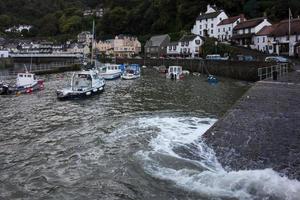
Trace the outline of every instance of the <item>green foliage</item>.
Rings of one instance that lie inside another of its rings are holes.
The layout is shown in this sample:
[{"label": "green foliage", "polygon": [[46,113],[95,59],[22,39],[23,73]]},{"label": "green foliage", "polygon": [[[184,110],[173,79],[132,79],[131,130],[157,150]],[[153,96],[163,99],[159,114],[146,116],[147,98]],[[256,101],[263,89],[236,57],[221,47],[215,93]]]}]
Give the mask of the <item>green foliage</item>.
[{"label": "green foliage", "polygon": [[205,56],[211,54],[219,54],[223,56],[226,55],[230,55],[234,54],[234,49],[229,45],[223,44],[216,41],[216,39],[211,38],[207,38],[204,43],[202,47],[202,52],[203,56]]},{"label": "green foliage", "polygon": [[23,24],[32,24],[35,28],[28,33],[24,33],[25,37],[30,37],[35,36],[65,38],[66,36],[73,37],[80,32],[84,30],[91,30],[92,26],[93,16],[82,16],[85,9],[105,8],[105,17],[96,19],[96,32],[98,38],[105,38],[122,33],[143,36],[165,33],[171,33],[171,38],[174,39],[180,38],[182,31],[190,32],[196,18],[200,12],[205,12],[207,3],[214,4],[226,11],[230,15],[236,15],[244,12],[248,18],[266,15],[275,22],[284,19],[288,18],[288,8],[292,9],[294,17],[300,15],[300,0],[200,0],[42,0],[0,0],[0,32],[4,32],[5,29],[14,25]]}]

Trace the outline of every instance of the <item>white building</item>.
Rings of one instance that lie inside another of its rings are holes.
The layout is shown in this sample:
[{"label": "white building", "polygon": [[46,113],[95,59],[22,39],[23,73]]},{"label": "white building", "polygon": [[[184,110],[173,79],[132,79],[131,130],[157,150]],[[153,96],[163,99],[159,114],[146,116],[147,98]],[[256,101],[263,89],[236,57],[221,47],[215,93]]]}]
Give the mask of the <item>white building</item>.
[{"label": "white building", "polygon": [[30,30],[32,27],[32,25],[17,25],[19,26],[14,26],[9,28],[4,31],[7,32],[22,32],[24,30],[30,31]]},{"label": "white building", "polygon": [[246,47],[249,47],[255,50],[254,37],[262,28],[266,26],[270,26],[272,24],[265,18],[257,18],[255,19],[248,20],[241,22],[234,27],[233,32],[232,40],[236,42],[238,45]]},{"label": "white building", "polygon": [[202,37],[198,35],[186,35],[180,38],[178,45],[179,51],[181,56],[186,57],[190,57],[194,58],[195,57],[199,57],[200,49],[200,48],[204,42]]},{"label": "white building", "polygon": [[85,32],[80,32],[82,33],[78,34],[77,39],[78,39],[78,43],[81,43],[85,45],[91,45],[93,37],[93,34],[87,31],[83,31]]},{"label": "white building", "polygon": [[73,43],[72,45],[71,43],[67,49],[67,52],[70,53],[72,53],[77,54],[77,53],[86,55],[90,54],[90,49],[88,45],[79,44],[77,43]]},{"label": "white building", "polygon": [[291,22],[291,34],[289,37],[289,22],[288,20],[284,20],[274,26],[272,32],[269,34],[270,46],[273,46],[273,52],[269,52],[279,55],[282,55],[299,56],[300,37],[300,20],[299,18],[297,19],[292,19]]},{"label": "white building", "polygon": [[180,54],[180,49],[178,43],[179,42],[170,42],[168,46],[167,47],[167,56],[170,57],[178,57]]},{"label": "white building", "polygon": [[9,51],[7,50],[0,50],[0,58],[8,58],[9,56]]},{"label": "white building", "polygon": [[255,47],[256,50],[261,51],[266,53],[270,53],[272,54],[274,50],[273,49],[273,44],[272,46],[271,41],[269,37],[269,36],[272,32],[274,29],[274,25],[272,26],[266,26],[261,29],[254,37],[253,39]]},{"label": "white building", "polygon": [[233,30],[235,26],[241,22],[245,21],[245,18],[243,14],[240,15],[232,17],[230,17],[221,21],[217,26],[218,31],[217,32],[217,39],[222,42],[226,41],[230,41],[232,37],[233,33]]},{"label": "white building", "polygon": [[204,13],[200,13],[200,14],[197,18],[193,28],[191,31],[193,34],[202,36],[206,37],[206,36],[218,38],[218,29],[217,25],[222,21],[225,19],[229,18],[223,10],[219,10],[214,6],[207,5],[207,11]]}]

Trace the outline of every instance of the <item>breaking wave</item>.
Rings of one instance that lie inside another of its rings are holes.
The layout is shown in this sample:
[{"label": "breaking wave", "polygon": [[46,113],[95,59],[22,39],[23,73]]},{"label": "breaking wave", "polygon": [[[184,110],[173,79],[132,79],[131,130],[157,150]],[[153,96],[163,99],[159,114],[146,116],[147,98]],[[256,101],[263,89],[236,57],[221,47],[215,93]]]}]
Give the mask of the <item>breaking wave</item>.
[{"label": "breaking wave", "polygon": [[148,150],[138,151],[135,155],[148,175],[171,182],[180,188],[197,193],[204,197],[222,199],[249,199],[296,200],[300,200],[300,182],[296,180],[291,180],[286,177],[281,176],[272,169],[256,170],[227,171],[221,166],[216,157],[214,151],[207,146],[200,137],[217,121],[215,119],[207,118],[185,117],[157,117],[153,118],[142,118],[133,124],[143,129],[151,130],[155,132],[150,140]]}]

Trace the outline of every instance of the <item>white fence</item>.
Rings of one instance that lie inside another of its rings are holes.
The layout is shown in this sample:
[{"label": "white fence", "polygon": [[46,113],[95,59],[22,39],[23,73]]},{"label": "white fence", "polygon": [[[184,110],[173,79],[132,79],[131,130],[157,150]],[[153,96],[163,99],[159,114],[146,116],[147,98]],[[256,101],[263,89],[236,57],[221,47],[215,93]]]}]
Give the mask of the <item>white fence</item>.
[{"label": "white fence", "polygon": [[272,66],[268,67],[258,68],[258,74],[259,80],[267,79],[269,78],[273,78],[274,72],[277,72],[277,76],[280,77],[288,73],[288,70],[289,64],[285,63],[283,64],[279,64]]}]

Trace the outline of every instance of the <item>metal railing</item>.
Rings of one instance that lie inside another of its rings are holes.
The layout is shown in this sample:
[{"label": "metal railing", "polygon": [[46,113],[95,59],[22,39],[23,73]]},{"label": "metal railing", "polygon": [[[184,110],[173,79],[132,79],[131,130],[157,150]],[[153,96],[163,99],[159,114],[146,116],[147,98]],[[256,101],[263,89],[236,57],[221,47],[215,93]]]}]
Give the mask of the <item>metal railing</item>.
[{"label": "metal railing", "polygon": [[[55,62],[47,64],[37,64],[39,65],[34,64],[30,66],[30,64],[23,64],[21,65],[26,65],[27,70],[33,73],[39,72],[50,71],[54,69],[59,68],[70,67],[71,65],[80,64],[80,61],[68,61],[66,62]],[[26,72],[25,71],[25,67],[24,67],[20,65],[20,66],[16,68],[19,68],[19,70],[6,70],[0,71],[0,80],[10,79],[15,78],[18,73]]]},{"label": "metal railing", "polygon": [[259,80],[265,80],[263,79],[273,78],[274,72],[277,72],[277,76],[280,77],[288,73],[289,65],[288,63],[282,63],[284,64],[279,64],[267,67],[259,68],[258,69],[258,74]]}]

